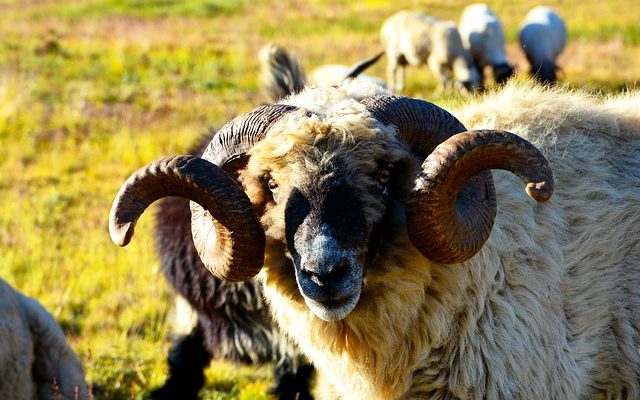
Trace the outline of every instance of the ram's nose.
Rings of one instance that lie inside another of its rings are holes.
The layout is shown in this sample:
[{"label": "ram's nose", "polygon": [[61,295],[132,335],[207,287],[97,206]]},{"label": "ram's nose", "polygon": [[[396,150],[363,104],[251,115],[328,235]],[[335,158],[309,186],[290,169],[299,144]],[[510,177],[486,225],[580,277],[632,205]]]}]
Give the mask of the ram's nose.
[{"label": "ram's nose", "polygon": [[344,279],[351,267],[351,263],[348,259],[345,258],[328,263],[321,264],[316,261],[307,261],[303,263],[301,270],[302,275],[313,282],[320,287],[323,287],[331,285]]}]

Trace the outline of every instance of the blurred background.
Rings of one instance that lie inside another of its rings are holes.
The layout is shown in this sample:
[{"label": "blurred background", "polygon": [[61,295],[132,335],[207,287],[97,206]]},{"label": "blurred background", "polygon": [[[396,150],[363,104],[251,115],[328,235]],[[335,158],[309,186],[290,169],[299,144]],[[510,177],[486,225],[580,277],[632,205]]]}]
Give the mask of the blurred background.
[{"label": "blurred background", "polygon": [[[402,9],[420,10],[436,17],[457,21],[467,1],[396,1],[208,0],[194,1],[158,0],[0,1],[0,276],[19,290],[41,301],[63,328],[71,344],[84,363],[88,380],[96,399],[139,399],[163,382],[167,374],[166,357],[170,344],[172,293],[160,271],[152,237],[153,219],[147,214],[138,225],[136,239],[125,249],[117,248],[109,239],[107,221],[111,202],[121,183],[138,167],[163,156],[185,152],[210,127],[219,127],[232,117],[267,101],[260,89],[258,52],[267,42],[274,41],[297,55],[306,70],[328,63],[350,64],[384,50],[379,39],[379,27],[388,16]],[[567,23],[569,42],[559,59],[561,84],[604,94],[636,88],[640,73],[640,4],[630,0],[566,0],[548,2]],[[266,389],[271,383],[270,367],[240,367],[216,361],[207,371],[207,387],[203,399],[267,399]],[[529,67],[517,40],[518,26],[529,9],[542,3],[531,1],[496,1],[488,3],[502,21],[507,39],[507,56],[522,75]],[[408,69],[404,94],[428,99],[446,107],[466,100],[452,93],[437,92],[437,79],[425,67]],[[366,72],[384,79],[386,60],[382,59]]]}]

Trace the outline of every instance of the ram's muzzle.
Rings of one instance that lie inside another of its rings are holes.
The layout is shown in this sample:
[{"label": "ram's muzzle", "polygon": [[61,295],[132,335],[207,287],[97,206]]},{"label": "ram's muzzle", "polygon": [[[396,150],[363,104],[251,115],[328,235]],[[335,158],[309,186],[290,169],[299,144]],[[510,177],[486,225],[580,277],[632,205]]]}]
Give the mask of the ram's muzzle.
[{"label": "ram's muzzle", "polygon": [[296,281],[306,304],[315,315],[324,320],[338,320],[343,318],[354,309],[359,299],[362,288],[364,263],[367,253],[370,228],[367,224],[364,216],[363,205],[355,189],[346,183],[333,181],[329,183],[292,191],[285,208],[286,237],[289,254],[295,266]]}]

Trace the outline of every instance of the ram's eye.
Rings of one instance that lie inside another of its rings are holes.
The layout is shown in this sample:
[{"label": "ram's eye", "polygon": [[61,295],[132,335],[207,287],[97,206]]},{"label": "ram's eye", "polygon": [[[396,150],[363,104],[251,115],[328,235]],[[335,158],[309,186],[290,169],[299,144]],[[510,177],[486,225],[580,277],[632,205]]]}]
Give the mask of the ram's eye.
[{"label": "ram's eye", "polygon": [[273,200],[277,203],[279,199],[279,188],[277,183],[273,178],[269,177],[268,176],[266,183],[266,185],[270,191],[272,196]]},{"label": "ram's eye", "polygon": [[273,192],[277,190],[278,189],[278,185],[276,181],[272,178],[270,178],[267,183],[268,188]]},{"label": "ram's eye", "polygon": [[391,170],[393,169],[393,165],[391,164],[387,164],[387,165],[379,169],[377,174],[376,179],[379,183],[383,185],[387,185],[389,182],[391,174]]}]

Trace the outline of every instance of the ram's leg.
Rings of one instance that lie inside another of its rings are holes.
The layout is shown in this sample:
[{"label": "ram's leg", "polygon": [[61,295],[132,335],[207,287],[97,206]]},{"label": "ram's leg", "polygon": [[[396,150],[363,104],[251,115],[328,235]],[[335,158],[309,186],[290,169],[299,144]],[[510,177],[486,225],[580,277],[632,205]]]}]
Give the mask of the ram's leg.
[{"label": "ram's leg", "polygon": [[398,63],[398,58],[395,54],[389,53],[387,56],[387,83],[391,91],[395,93],[399,93],[403,88],[403,83],[404,79],[403,72],[403,66]]},{"label": "ram's leg", "polygon": [[439,84],[436,90],[436,95],[442,95],[448,89],[452,86],[452,76],[450,68],[445,64],[441,62],[439,58],[432,56],[428,60],[427,64],[431,72],[438,80]]},{"label": "ram's leg", "polygon": [[397,66],[395,75],[396,83],[397,93],[401,93],[404,89],[405,83],[405,69],[406,65],[401,64]]},{"label": "ram's leg", "polygon": [[291,360],[287,358],[278,364],[274,370],[274,375],[277,383],[268,391],[275,396],[278,400],[309,400],[313,399],[310,389],[310,382],[314,369],[311,364],[305,364],[295,367],[295,363]]},{"label": "ram's leg", "polygon": [[204,370],[210,363],[212,358],[212,354],[206,347],[204,341],[204,336],[199,322],[189,334],[181,338],[174,343],[168,357],[169,371],[169,377],[162,387],[154,391],[151,395],[152,399],[161,400],[179,399],[184,400],[197,400],[200,389],[204,386],[205,380]]}]

